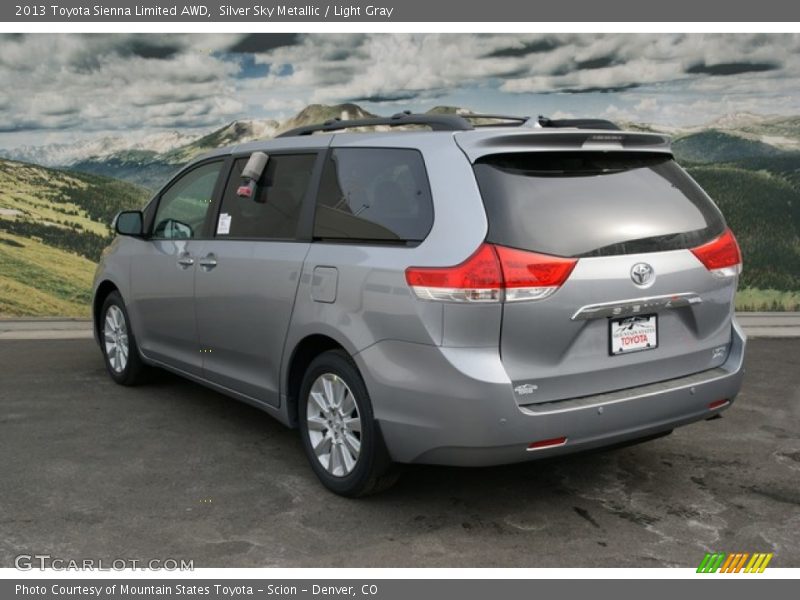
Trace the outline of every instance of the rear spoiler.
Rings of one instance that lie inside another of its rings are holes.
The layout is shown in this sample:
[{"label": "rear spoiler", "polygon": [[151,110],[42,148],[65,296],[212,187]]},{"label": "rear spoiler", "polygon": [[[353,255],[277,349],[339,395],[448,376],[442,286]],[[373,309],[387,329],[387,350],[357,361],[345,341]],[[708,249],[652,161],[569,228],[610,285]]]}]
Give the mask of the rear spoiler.
[{"label": "rear spoiler", "polygon": [[491,154],[525,152],[580,151],[618,151],[651,152],[671,154],[671,137],[663,134],[619,131],[598,129],[594,130],[578,129],[571,130],[542,128],[543,129],[517,129],[509,131],[483,130],[462,131],[454,133],[455,141],[473,163],[483,156]]}]

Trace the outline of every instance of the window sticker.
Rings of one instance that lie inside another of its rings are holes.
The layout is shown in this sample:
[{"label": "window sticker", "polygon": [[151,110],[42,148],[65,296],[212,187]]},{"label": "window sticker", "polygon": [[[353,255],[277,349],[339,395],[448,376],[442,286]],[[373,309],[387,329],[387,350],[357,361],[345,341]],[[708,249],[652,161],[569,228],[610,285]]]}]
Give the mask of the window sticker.
[{"label": "window sticker", "polygon": [[221,213],[218,220],[217,233],[219,235],[228,235],[230,231],[232,218],[230,214],[226,213]]}]

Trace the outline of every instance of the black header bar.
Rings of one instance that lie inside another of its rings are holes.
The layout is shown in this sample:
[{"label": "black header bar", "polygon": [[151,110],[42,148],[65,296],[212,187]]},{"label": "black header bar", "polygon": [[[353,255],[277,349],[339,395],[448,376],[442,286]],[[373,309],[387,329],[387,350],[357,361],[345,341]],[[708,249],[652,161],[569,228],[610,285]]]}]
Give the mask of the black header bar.
[{"label": "black header bar", "polygon": [[384,0],[337,2],[322,0],[308,0],[296,3],[264,0],[206,0],[200,3],[185,3],[172,0],[40,0],[32,2],[14,0],[0,4],[0,22],[233,22],[246,23],[293,22],[598,22],[773,22],[791,23],[800,21],[800,3],[783,0],[760,0],[756,2],[740,0],[593,0],[524,1],[518,0]]}]

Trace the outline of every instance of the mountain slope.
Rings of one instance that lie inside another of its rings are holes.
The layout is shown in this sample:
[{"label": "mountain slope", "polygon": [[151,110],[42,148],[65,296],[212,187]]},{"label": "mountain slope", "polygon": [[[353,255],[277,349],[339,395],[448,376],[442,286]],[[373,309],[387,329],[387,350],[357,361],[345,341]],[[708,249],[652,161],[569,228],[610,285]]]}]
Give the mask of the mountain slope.
[{"label": "mountain slope", "polygon": [[746,113],[738,113],[724,116],[706,125],[704,129],[716,129],[751,139],[757,140],[783,149],[796,150],[800,149],[800,116],[788,116],[773,117]]},{"label": "mountain slope", "polygon": [[791,291],[800,290],[800,191],[780,176],[766,172],[756,172],[729,166],[699,166],[688,169],[690,173],[714,200],[723,212],[728,223],[737,236],[744,259],[744,269],[741,281],[742,287]]},{"label": "mountain slope", "polygon": [[371,118],[376,116],[355,104],[349,103],[334,105],[327,105],[313,104],[308,106],[302,110],[296,115],[280,125],[279,132],[287,131],[295,128],[328,121],[333,119],[352,120]]},{"label": "mountain slope", "polygon": [[672,145],[677,160],[695,163],[714,163],[727,162],[756,157],[770,157],[782,155],[782,150],[774,146],[754,140],[713,129],[676,138]]},{"label": "mountain slope", "polygon": [[168,164],[181,165],[202,154],[216,148],[237,144],[259,139],[267,139],[275,136],[280,124],[273,120],[245,120],[243,121],[235,121],[192,142],[174,149],[159,156],[159,160]]},{"label": "mountain slope", "polygon": [[147,152],[125,152],[99,159],[91,158],[73,164],[69,168],[78,172],[122,180],[149,190],[155,190],[159,188],[175,173],[182,167],[184,163],[165,162],[159,154]]},{"label": "mountain slope", "polygon": [[58,170],[0,159],[0,303],[0,316],[23,315],[51,315],[78,316],[87,314],[91,280],[96,261],[110,240],[109,222],[120,209],[142,206],[147,197],[145,191],[128,183],[97,176]]}]

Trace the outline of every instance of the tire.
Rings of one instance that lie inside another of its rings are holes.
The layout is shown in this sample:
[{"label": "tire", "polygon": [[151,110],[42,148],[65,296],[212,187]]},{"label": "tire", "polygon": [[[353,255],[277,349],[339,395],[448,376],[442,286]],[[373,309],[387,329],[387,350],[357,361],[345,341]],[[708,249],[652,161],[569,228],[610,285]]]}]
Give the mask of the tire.
[{"label": "tire", "polygon": [[311,362],[304,376],[298,400],[299,426],[304,449],[311,466],[323,485],[336,494],[351,497],[370,495],[386,489],[395,483],[399,475],[398,467],[390,459],[373,412],[368,392],[361,376],[349,355],[341,349],[323,352]]},{"label": "tire", "polygon": [[106,368],[111,378],[118,384],[128,386],[138,385],[144,381],[147,368],[141,360],[137,344],[130,324],[130,320],[122,298],[118,292],[114,291],[107,296],[102,306],[99,321],[99,332],[100,344]]}]

